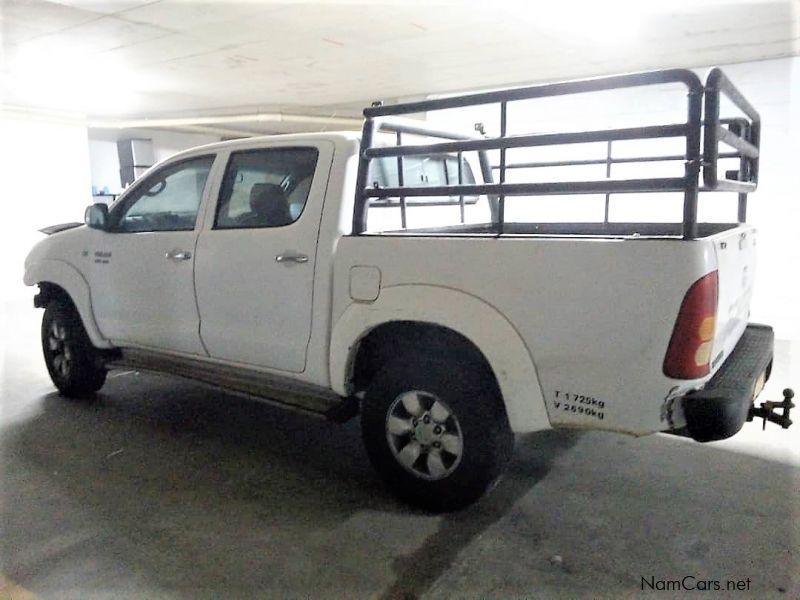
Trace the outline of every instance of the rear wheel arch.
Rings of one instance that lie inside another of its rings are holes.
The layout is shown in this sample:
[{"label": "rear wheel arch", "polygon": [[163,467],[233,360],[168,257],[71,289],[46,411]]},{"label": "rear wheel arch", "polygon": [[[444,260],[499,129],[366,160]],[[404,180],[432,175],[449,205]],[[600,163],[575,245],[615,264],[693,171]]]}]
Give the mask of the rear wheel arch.
[{"label": "rear wheel arch", "polygon": [[395,358],[415,354],[424,355],[432,360],[440,356],[470,364],[484,369],[491,385],[499,390],[498,384],[491,366],[479,348],[462,334],[450,328],[429,322],[405,320],[401,321],[387,321],[371,329],[359,340],[352,359],[350,381],[353,390],[364,390],[377,373]]},{"label": "rear wheel arch", "polygon": [[[425,285],[401,285],[383,289],[375,303],[352,303],[337,321],[333,329],[330,351],[331,384],[334,390],[343,395],[349,395],[364,389],[367,375],[375,371],[375,365],[364,361],[379,340],[384,340],[399,332],[404,334],[402,345],[404,349],[423,350],[408,332],[421,332],[423,341],[435,337],[440,347],[454,347],[461,358],[485,365],[499,391],[512,429],[520,433],[551,428],[535,367],[528,348],[512,325],[497,309],[475,296],[454,289]],[[373,363],[385,360],[379,352],[378,358],[371,359]],[[384,346],[381,353],[392,353]]]}]

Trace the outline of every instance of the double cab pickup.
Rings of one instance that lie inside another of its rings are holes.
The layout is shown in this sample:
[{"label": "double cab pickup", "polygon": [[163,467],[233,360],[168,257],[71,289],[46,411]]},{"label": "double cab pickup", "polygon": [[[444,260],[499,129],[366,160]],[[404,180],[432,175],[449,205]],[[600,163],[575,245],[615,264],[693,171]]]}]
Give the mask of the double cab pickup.
[{"label": "double cab pickup", "polygon": [[[410,502],[434,510],[453,510],[475,501],[495,483],[513,452],[514,434],[557,428],[595,429],[637,435],[671,431],[704,442],[730,437],[754,414],[788,426],[789,399],[757,410],[753,403],[770,374],[773,358],[773,329],[748,322],[754,282],[757,231],[746,222],[747,195],[758,183],[760,117],[720,70],[714,69],[703,82],[690,70],[672,70],[536,86],[367,108],[362,132],[270,136],[217,143],[182,152],[149,169],[111,205],[90,205],[83,225],[61,228],[34,247],[25,261],[25,284],[39,288],[34,305],[44,308],[42,340],[45,361],[54,385],[66,396],[91,396],[103,386],[109,368],[136,368],[173,374],[339,420],[358,415],[370,460],[394,492]],[[508,116],[515,102],[661,84],[685,89],[685,120],[637,127],[570,132],[526,132]],[[494,133],[441,131],[412,116],[479,105],[497,106],[499,127]],[[614,199],[632,193],[652,203],[669,194],[679,198],[680,212],[669,222],[614,221]],[[591,222],[544,219],[539,207],[567,201],[566,197],[595,197],[603,217]],[[610,149],[620,141],[678,139],[683,153],[618,158]],[[698,222],[698,200],[721,192],[736,195],[738,209],[727,222]],[[548,149],[600,143],[609,150],[602,158],[547,159]],[[605,177],[541,177],[542,169],[584,167],[598,164]],[[660,166],[643,178],[614,178],[614,171],[624,162]],[[720,117],[721,96],[737,110],[732,117]]]}]

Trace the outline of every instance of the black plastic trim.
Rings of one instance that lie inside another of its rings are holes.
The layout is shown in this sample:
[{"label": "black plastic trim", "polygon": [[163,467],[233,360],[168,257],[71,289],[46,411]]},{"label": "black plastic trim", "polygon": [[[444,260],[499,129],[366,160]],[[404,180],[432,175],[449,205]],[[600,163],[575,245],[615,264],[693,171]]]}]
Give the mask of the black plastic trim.
[{"label": "black plastic trim", "polygon": [[763,372],[769,378],[774,350],[774,333],[771,327],[765,325],[749,324],[730,356],[703,389],[686,395],[682,400],[687,432],[695,441],[706,442],[720,440],[733,436],[740,430],[746,420],[754,399],[753,394],[756,382]]}]

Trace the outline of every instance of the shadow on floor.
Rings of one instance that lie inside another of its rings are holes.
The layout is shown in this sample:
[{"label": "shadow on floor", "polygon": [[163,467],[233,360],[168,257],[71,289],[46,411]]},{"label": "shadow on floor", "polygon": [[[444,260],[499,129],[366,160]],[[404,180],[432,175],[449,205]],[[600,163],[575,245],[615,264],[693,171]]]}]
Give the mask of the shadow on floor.
[{"label": "shadow on floor", "polygon": [[381,597],[387,600],[398,598],[416,598],[430,587],[453,563],[460,552],[482,533],[500,519],[535,485],[549,473],[555,459],[574,446],[582,434],[578,432],[564,431],[545,431],[540,433],[518,436],[514,456],[508,470],[492,493],[468,509],[444,515],[435,534],[430,536],[419,549],[410,554],[399,557],[394,561],[394,569],[397,575],[395,582]]},{"label": "shadow on floor", "polygon": [[78,578],[81,592],[141,595],[146,593],[251,595],[261,592],[299,594],[316,588],[320,593],[365,594],[419,594],[429,587],[466,545],[501,516],[550,469],[550,458],[573,445],[576,435],[550,433],[521,440],[509,474],[489,496],[470,509],[440,518],[417,511],[392,498],[369,467],[356,419],[343,426],[233,396],[186,381],[156,375],[131,373],[111,379],[94,402],[68,401],[54,393],[43,397],[38,415],[4,428],[2,436],[2,569],[12,579],[35,590],[63,591],[63,577]]}]

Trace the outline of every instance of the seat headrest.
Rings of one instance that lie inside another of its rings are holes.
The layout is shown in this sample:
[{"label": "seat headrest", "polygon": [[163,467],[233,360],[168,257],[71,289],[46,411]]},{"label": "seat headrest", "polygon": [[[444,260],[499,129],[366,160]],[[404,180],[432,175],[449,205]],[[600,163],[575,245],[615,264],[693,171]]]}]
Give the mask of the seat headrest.
[{"label": "seat headrest", "polygon": [[269,203],[271,198],[278,197],[283,198],[283,191],[278,185],[271,183],[256,183],[251,188],[249,201],[251,210],[257,213],[263,213],[265,205]]},{"label": "seat headrest", "polygon": [[252,186],[250,194],[250,205],[251,211],[264,220],[263,225],[270,226],[280,226],[290,224],[292,220],[287,200],[282,189],[279,185],[271,183],[257,183]]}]

